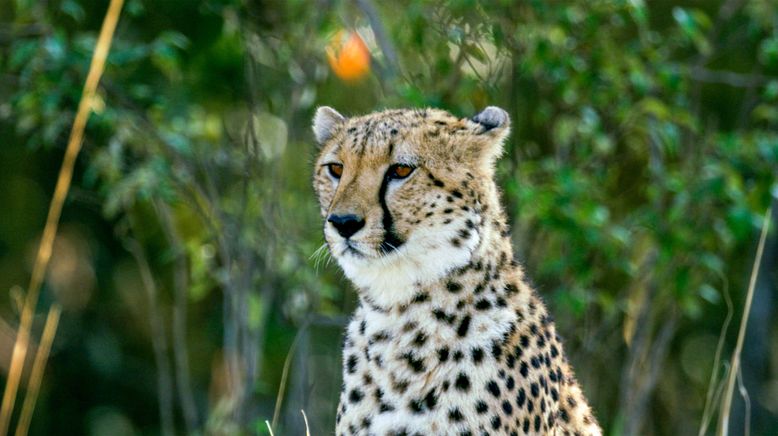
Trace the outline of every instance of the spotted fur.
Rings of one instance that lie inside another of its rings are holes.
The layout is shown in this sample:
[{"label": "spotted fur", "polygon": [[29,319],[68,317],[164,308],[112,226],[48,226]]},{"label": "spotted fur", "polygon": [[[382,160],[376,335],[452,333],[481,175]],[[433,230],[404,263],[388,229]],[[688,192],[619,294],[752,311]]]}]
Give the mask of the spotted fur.
[{"label": "spotted fur", "polygon": [[[440,110],[391,110],[348,119],[327,107],[318,109],[313,129],[321,147],[314,174],[314,186],[325,222],[324,233],[331,252],[357,289],[360,303],[347,329],[343,349],[343,387],[337,412],[336,435],[517,435],[522,434],[601,435],[601,431],[565,357],[562,344],[547,309],[526,280],[522,268],[514,261],[508,228],[494,180],[494,165],[510,128],[506,112],[494,106],[467,120]],[[346,238],[327,220],[335,216],[353,216],[365,220],[362,228]],[[411,165],[415,170],[405,179],[392,179],[388,174],[394,164]],[[340,179],[331,173],[327,164],[343,165]]]}]

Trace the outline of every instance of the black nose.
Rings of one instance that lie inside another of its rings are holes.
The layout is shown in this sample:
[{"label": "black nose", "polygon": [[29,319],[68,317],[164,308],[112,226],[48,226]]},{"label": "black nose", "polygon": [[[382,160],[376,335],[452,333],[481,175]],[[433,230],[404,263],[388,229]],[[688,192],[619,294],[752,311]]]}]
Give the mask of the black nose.
[{"label": "black nose", "polygon": [[327,221],[331,223],[342,237],[349,238],[358,231],[365,225],[365,220],[353,214],[341,215],[330,214]]}]

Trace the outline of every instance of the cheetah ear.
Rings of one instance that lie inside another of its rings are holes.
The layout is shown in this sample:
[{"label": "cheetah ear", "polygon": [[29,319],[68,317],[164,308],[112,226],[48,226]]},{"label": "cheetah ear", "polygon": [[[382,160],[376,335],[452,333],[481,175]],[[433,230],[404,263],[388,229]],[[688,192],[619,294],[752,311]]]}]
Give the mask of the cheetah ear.
[{"label": "cheetah ear", "polygon": [[510,119],[508,113],[504,110],[495,106],[489,106],[471,118],[471,120],[477,123],[483,127],[481,134],[489,132],[495,129],[500,130],[507,128],[510,124]]},{"label": "cheetah ear", "polygon": [[495,106],[488,106],[469,120],[474,123],[474,132],[479,141],[477,141],[481,150],[481,156],[485,157],[487,165],[491,166],[499,155],[501,155],[503,150],[503,142],[508,135],[510,128],[510,119],[508,113],[504,110]]},{"label": "cheetah ear", "polygon": [[317,109],[313,119],[313,126],[312,126],[315,137],[319,145],[323,145],[327,140],[331,138],[339,126],[346,121],[346,118],[332,108],[327,106],[322,106]]}]

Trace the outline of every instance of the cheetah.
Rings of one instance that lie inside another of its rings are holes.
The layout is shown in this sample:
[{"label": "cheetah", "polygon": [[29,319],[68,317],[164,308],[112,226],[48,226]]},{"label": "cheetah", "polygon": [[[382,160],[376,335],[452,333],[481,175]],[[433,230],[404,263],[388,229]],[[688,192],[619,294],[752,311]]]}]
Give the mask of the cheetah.
[{"label": "cheetah", "polygon": [[320,107],[313,118],[313,131],[320,148],[312,179],[324,222],[324,235],[330,252],[357,290],[359,304],[345,332],[343,351],[343,383],[336,415],[336,435],[517,435],[521,434],[598,435],[602,433],[566,358],[551,316],[514,258],[510,235],[494,178],[494,168],[511,125],[506,111],[490,106],[471,118],[459,118],[439,109],[388,110],[348,119],[329,107]]}]

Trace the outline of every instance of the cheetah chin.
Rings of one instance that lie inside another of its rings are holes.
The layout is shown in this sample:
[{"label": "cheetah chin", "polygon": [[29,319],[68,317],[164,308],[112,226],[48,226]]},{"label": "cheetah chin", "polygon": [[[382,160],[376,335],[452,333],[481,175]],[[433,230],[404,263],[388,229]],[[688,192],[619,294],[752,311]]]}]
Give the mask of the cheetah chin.
[{"label": "cheetah chin", "polygon": [[565,356],[561,340],[546,307],[526,279],[522,267],[514,260],[510,235],[494,178],[494,167],[509,131],[510,119],[504,110],[491,106],[471,118],[459,118],[439,109],[389,110],[347,119],[330,107],[320,107],[314,116],[313,131],[320,148],[312,179],[324,222],[324,235],[331,253],[358,291],[359,304],[345,334],[343,357],[343,384],[336,419],[336,435],[442,435],[527,434],[598,435],[602,433]]}]

